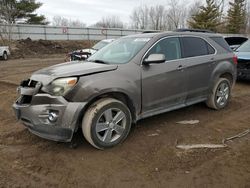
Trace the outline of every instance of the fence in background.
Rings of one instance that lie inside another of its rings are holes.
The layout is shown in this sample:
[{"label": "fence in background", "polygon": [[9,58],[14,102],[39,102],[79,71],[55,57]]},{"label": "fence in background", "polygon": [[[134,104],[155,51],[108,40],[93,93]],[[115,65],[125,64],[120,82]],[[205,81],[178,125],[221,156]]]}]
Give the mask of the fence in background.
[{"label": "fence in background", "polygon": [[140,30],[118,29],[113,29],[91,28],[86,28],[64,27],[58,27],[38,25],[26,25],[22,24],[8,25],[1,25],[0,23],[0,31],[2,36],[7,39],[18,40],[23,39],[30,38],[33,40],[37,40],[41,39],[46,40],[99,40],[113,38],[118,38],[122,36],[130,35],[139,33],[143,32]]},{"label": "fence in background", "polygon": [[[116,38],[123,36],[141,33],[143,31],[141,30],[118,29],[92,28],[86,28],[64,27],[58,27],[38,25],[27,25],[23,24],[5,25],[0,24],[0,32],[1,36],[7,39],[18,40],[30,38],[33,40],[37,40],[41,39],[46,40],[98,40]],[[232,36],[236,37],[243,36],[247,35],[231,34],[222,34],[225,36]]]}]

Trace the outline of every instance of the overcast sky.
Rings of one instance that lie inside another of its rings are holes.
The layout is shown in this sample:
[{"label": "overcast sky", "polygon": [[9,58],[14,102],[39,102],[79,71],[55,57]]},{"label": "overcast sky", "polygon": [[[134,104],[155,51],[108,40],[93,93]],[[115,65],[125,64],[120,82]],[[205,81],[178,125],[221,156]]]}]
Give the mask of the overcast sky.
[{"label": "overcast sky", "polygon": [[[168,0],[37,0],[42,3],[43,3],[42,7],[37,10],[37,13],[44,15],[51,21],[54,16],[61,16],[69,19],[76,20],[80,20],[88,25],[92,25],[98,21],[103,17],[114,15],[117,15],[123,22],[128,23],[130,22],[130,15],[133,9],[141,5],[147,5],[151,6],[158,5],[168,5]],[[179,2],[184,2],[188,5],[195,0],[179,0]]]}]

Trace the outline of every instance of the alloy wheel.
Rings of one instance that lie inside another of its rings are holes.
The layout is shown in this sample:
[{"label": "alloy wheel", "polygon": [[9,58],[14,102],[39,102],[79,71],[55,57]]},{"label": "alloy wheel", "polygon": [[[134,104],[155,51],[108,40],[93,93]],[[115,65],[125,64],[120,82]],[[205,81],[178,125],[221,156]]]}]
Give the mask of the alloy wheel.
[{"label": "alloy wheel", "polygon": [[96,124],[96,133],[99,140],[105,143],[111,143],[115,141],[120,138],[123,134],[125,130],[126,122],[126,117],[125,113],[121,110],[116,108],[109,108],[102,113],[98,119],[97,123]]},{"label": "alloy wheel", "polygon": [[225,82],[223,82],[218,86],[216,94],[216,103],[221,106],[224,106],[227,102],[229,98],[230,93],[230,89],[229,85]]}]

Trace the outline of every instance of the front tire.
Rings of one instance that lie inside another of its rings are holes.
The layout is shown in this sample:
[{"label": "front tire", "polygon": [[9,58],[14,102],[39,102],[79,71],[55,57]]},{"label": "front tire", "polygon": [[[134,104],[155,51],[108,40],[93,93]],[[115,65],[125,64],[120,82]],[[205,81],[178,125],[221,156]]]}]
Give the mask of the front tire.
[{"label": "front tire", "polygon": [[121,143],[125,140],[129,133],[131,126],[132,120],[130,111],[126,105],[120,101],[110,98],[106,98],[98,101],[91,105],[85,114],[82,123],[82,128],[83,134],[87,141],[93,146],[99,149],[109,148]]},{"label": "front tire", "polygon": [[219,78],[217,82],[215,84],[213,88],[212,92],[209,96],[207,101],[206,102],[207,106],[213,109],[218,110],[222,109],[226,107],[229,101],[231,95],[231,91],[232,85],[230,81],[228,79],[224,78]]}]

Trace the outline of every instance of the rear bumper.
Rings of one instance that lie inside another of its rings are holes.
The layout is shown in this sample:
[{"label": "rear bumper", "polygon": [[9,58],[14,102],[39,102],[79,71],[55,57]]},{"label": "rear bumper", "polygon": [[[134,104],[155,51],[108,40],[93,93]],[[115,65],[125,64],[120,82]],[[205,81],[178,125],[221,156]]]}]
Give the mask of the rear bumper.
[{"label": "rear bumper", "polygon": [[[13,108],[17,118],[19,120],[29,129],[29,131],[43,138],[55,141],[70,142],[72,138],[75,131],[77,130],[80,120],[82,114],[81,113],[87,103],[80,103],[70,102],[66,101],[63,97],[58,97],[52,96],[48,94],[37,94],[32,97],[30,104],[19,104],[18,100],[13,104]],[[50,120],[49,117],[52,113],[56,114],[56,119],[53,121]]]}]

